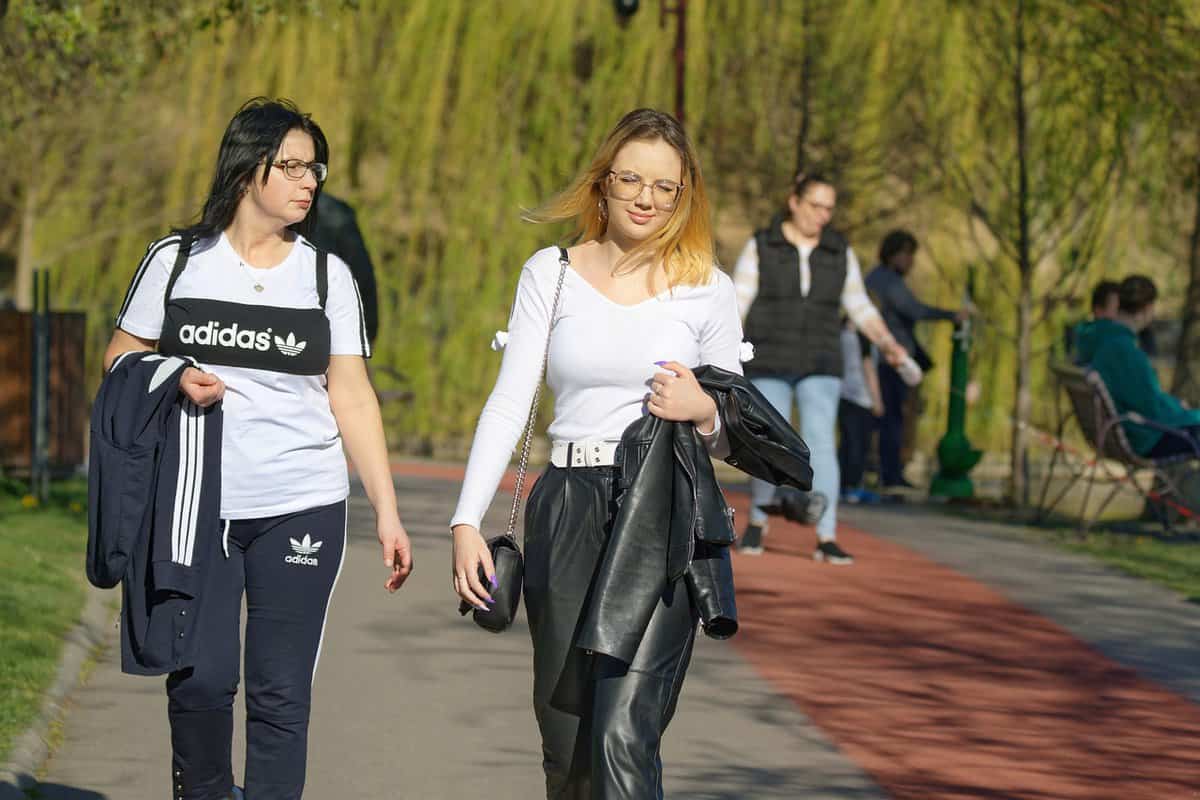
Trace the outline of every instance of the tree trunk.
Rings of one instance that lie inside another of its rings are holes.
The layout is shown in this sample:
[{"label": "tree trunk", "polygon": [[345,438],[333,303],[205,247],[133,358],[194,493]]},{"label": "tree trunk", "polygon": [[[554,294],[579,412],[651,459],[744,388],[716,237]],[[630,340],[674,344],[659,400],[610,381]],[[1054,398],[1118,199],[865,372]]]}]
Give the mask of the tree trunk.
[{"label": "tree trunk", "polygon": [[1011,473],[1009,488],[1010,502],[1019,507],[1027,507],[1029,499],[1029,488],[1026,481],[1026,439],[1024,425],[1030,421],[1032,404],[1031,380],[1033,300],[1032,281],[1022,278],[1018,302],[1016,326],[1017,340],[1017,355],[1013,421],[1010,440],[1011,455],[1010,464]]},{"label": "tree trunk", "polygon": [[36,168],[31,160],[24,189],[22,194],[18,254],[15,270],[13,300],[19,310],[28,311],[33,309],[34,232],[37,214]]},{"label": "tree trunk", "polygon": [[1015,388],[1011,443],[1010,502],[1021,508],[1028,504],[1028,491],[1025,469],[1025,425],[1029,422],[1031,409],[1030,362],[1032,353],[1033,267],[1030,256],[1029,194],[1027,136],[1023,65],[1025,45],[1023,32],[1024,14],[1024,0],[1017,0],[1014,30],[1016,51],[1013,78],[1018,176],[1017,197],[1018,209],[1018,263],[1020,282],[1017,316],[1017,371]]},{"label": "tree trunk", "polygon": [[1189,281],[1182,316],[1182,326],[1177,352],[1172,392],[1182,397],[1194,407],[1200,404],[1200,156],[1196,161],[1195,204],[1194,216],[1188,251]]},{"label": "tree trunk", "polygon": [[812,18],[810,6],[811,0],[802,0],[801,7],[801,46],[803,50],[800,80],[800,128],[797,139],[795,177],[803,173],[807,167],[807,151],[810,132],[811,100],[812,42]]}]

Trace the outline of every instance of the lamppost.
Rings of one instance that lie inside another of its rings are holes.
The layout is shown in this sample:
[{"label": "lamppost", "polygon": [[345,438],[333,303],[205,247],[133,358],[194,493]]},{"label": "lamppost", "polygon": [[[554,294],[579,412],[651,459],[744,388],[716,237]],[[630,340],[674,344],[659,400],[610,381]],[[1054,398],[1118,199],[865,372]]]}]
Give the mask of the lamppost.
[{"label": "lamppost", "polygon": [[[675,75],[675,103],[674,114],[682,124],[685,120],[686,23],[687,0],[660,0],[660,26],[665,28],[668,15],[674,15],[676,24],[674,53]],[[626,22],[638,11],[640,4],[639,0],[613,0],[619,22]]]}]

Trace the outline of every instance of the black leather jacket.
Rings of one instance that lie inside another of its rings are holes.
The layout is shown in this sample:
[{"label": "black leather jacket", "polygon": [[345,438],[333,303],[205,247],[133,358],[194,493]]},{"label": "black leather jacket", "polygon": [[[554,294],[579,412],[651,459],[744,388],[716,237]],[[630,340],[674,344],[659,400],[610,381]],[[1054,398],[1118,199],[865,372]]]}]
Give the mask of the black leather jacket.
[{"label": "black leather jacket", "polygon": [[[614,524],[577,640],[577,647],[631,662],[657,603],[668,587],[683,578],[708,635],[724,639],[736,632],[737,624],[728,546],[735,540],[732,515],[714,473],[708,451],[692,423],[674,423],[648,414],[631,424],[623,434],[617,457],[622,491]],[[707,364],[694,370],[700,384],[715,400],[730,449],[726,462],[753,476],[779,484],[810,490],[812,477],[808,448],[793,428],[744,377]]]}]

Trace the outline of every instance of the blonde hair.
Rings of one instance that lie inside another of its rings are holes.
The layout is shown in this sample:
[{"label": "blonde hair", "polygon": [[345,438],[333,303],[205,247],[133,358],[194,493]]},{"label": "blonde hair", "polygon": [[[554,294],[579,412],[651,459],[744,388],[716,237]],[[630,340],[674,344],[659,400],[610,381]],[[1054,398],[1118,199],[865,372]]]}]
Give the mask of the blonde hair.
[{"label": "blonde hair", "polygon": [[680,199],[667,222],[659,231],[626,254],[616,265],[618,272],[623,266],[659,262],[665,266],[669,286],[707,284],[710,280],[716,267],[709,205],[695,148],[678,121],[671,115],[650,108],[642,108],[627,113],[608,134],[586,168],[560,193],[538,208],[522,215],[528,221],[538,223],[571,221],[575,222],[574,240],[578,242],[599,238],[607,229],[607,216],[601,213],[603,184],[618,152],[627,142],[662,140],[674,148],[681,158],[683,171]]}]

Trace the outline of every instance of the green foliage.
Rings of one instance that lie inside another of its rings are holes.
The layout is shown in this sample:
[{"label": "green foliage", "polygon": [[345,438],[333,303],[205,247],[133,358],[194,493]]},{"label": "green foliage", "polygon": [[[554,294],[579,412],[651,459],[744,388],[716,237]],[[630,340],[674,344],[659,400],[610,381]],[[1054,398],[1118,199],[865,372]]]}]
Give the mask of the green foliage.
[{"label": "green foliage", "polygon": [[[122,3],[122,26],[90,11],[76,38],[85,51],[103,54],[115,77],[68,98],[69,110],[53,110],[54,144],[40,161],[42,196],[36,230],[36,263],[53,268],[56,305],[88,310],[92,364],[111,333],[111,322],[147,242],[199,213],[221,133],[241,101],[258,94],[290,96],[320,121],[332,143],[330,190],[354,204],[376,263],[380,305],[379,388],[394,389],[391,371],[401,373],[415,401],[385,410],[392,447],[416,453],[461,454],[499,364],[486,342],[505,322],[520,266],[532,252],[569,234],[520,222],[520,210],[538,204],[567,182],[622,113],[639,105],[673,107],[672,23],[662,27],[653,1],[621,29],[609,3],[437,0],[284,3],[280,0],[199,0],[188,3]],[[965,262],[979,263],[989,318],[981,338],[986,402],[971,412],[971,438],[987,447],[1002,446],[1011,409],[1012,315],[1003,298],[1016,289],[1002,242],[1012,229],[1011,135],[1002,123],[1009,102],[985,58],[1002,58],[1003,40],[982,25],[973,4],[941,3],[933,26],[929,4],[905,0],[691,0],[688,5],[687,118],[716,208],[719,253],[729,265],[751,231],[780,206],[795,170],[802,129],[806,162],[829,167],[839,176],[839,226],[848,230],[865,265],[886,228],[903,223],[921,237],[923,266],[914,278],[925,300],[956,305]],[[1121,138],[1105,109],[1122,97],[1102,76],[1111,59],[1103,48],[1072,68],[1066,51],[1053,61],[1057,36],[1076,54],[1105,40],[1091,28],[1074,30],[1083,14],[1049,2],[1037,49],[1048,57],[1036,137],[1040,276],[1035,289],[1059,316],[1083,291],[1054,279],[1072,248],[1091,257],[1088,274],[1117,269],[1130,234],[1092,220],[1059,226],[1055,209],[1086,194],[1070,178],[1080,175],[1096,186]],[[954,163],[973,177],[970,186],[1000,234],[978,247],[960,212],[976,210],[948,167]],[[932,374],[921,440],[932,445],[942,426],[944,373]],[[928,330],[936,360],[948,365],[948,328]],[[0,250],[15,225],[0,206]],[[1117,196],[1115,183],[1093,198],[1103,208]],[[26,145],[7,140],[5,153],[25,152]],[[1047,324],[1039,335],[1044,346],[1056,335]]]},{"label": "green foliage", "polygon": [[5,493],[0,494],[0,640],[5,644],[0,650],[0,759],[5,756],[15,736],[27,726],[40,708],[43,693],[54,677],[64,635],[77,623],[84,599],[81,557],[86,537],[85,485],[56,486],[50,503],[46,508],[29,507],[28,500]]}]

